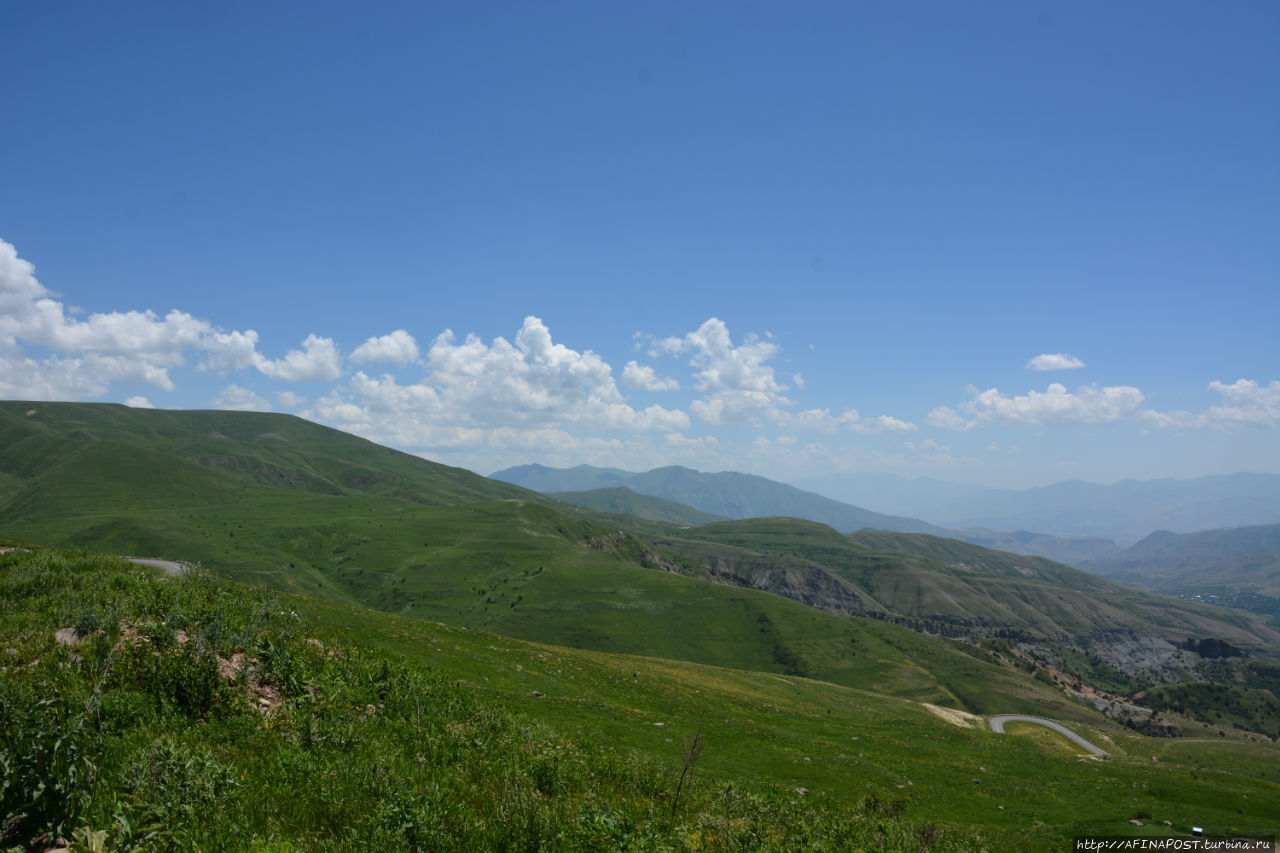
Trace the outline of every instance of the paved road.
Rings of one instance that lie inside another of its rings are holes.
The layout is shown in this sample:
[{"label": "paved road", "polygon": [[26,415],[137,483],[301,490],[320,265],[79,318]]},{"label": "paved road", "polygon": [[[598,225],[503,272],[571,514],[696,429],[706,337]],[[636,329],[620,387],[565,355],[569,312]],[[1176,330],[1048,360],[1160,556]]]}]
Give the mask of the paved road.
[{"label": "paved road", "polygon": [[1095,755],[1107,755],[1108,753],[1057,722],[1042,717],[1023,715],[998,715],[990,717],[990,726],[992,731],[998,733],[1004,733],[1004,725],[1009,722],[1026,722],[1040,725],[1048,728],[1063,735],[1073,742]]},{"label": "paved road", "polygon": [[182,563],[174,561],[156,559],[134,558],[128,558],[128,561],[137,564],[150,566],[163,569],[170,576],[177,576],[184,573],[188,570],[188,566]]}]

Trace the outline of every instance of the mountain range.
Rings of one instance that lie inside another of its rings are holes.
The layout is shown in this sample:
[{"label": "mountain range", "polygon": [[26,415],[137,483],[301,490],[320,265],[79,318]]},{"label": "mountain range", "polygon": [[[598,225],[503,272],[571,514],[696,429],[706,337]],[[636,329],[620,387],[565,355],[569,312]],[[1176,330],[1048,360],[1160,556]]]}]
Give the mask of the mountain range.
[{"label": "mountain range", "polygon": [[[582,465],[566,469],[555,469],[533,464],[505,469],[491,474],[492,478],[555,496],[563,500],[599,508],[603,496],[594,494],[595,490],[610,489],[614,501],[620,500],[616,488],[627,488],[636,493],[684,505],[708,514],[737,519],[771,516],[790,516],[826,524],[845,533],[865,529],[918,533],[954,538],[991,548],[1072,563],[1105,557],[1121,550],[1112,540],[1094,537],[1066,537],[1023,530],[1005,531],[983,528],[953,529],[935,525],[914,517],[882,514],[758,476],[732,472],[705,473],[674,465],[641,473]],[[657,520],[647,508],[633,505],[632,513]]]},{"label": "mountain range", "polygon": [[[292,416],[265,413],[156,411],[101,404],[0,402],[0,603],[12,617],[0,621],[15,679],[24,679],[20,732],[41,733],[38,672],[79,673],[78,714],[97,688],[52,633],[105,631],[123,636],[145,620],[158,651],[129,651],[131,681],[104,685],[104,724],[143,745],[164,732],[206,733],[221,757],[218,715],[185,717],[178,704],[200,698],[166,674],[200,664],[178,634],[257,660],[257,686],[278,687],[291,715],[261,719],[284,739],[270,747],[290,768],[348,758],[372,774],[386,756],[355,756],[342,738],[398,720],[404,778],[494,743],[490,712],[476,715],[457,697],[486,695],[523,716],[585,737],[611,768],[617,743],[665,762],[704,730],[713,753],[707,766],[736,793],[763,779],[805,816],[828,796],[892,821],[867,779],[912,798],[926,816],[1017,832],[1049,813],[1053,837],[1111,828],[1139,810],[1166,813],[1182,795],[1142,796],[1158,773],[1213,805],[1213,815],[1233,814],[1244,793],[1269,803],[1280,672],[1280,629],[1260,615],[1149,593],[1040,557],[1008,553],[920,530],[872,530],[866,522],[920,526],[914,519],[870,513],[742,474],[710,478],[678,468],[651,477],[687,500],[711,501],[717,484],[729,490],[712,511],[641,493],[618,481],[559,498],[414,457]],[[1116,758],[1085,767],[1062,746],[991,734],[978,714],[1044,715],[1083,728]],[[458,740],[417,739],[437,722],[442,692],[406,688],[405,665],[450,686]],[[164,581],[92,552],[188,560],[200,570]],[[776,491],[793,512],[814,506],[857,532],[787,514],[731,519],[730,513],[766,513]],[[577,759],[565,752],[534,757],[527,772],[547,781]],[[246,757],[266,743],[253,711],[226,724],[253,735]],[[111,643],[94,641],[79,654],[111,654]],[[669,816],[670,792],[647,795]],[[430,808],[456,808],[458,797],[441,795]],[[711,815],[732,807],[722,789]],[[63,556],[24,542],[76,549]],[[1211,761],[1231,769],[1205,781]],[[592,812],[592,827],[614,825]]]},{"label": "mountain range", "polygon": [[[0,403],[0,532],[32,541],[189,560],[234,578],[360,606],[561,645],[810,675],[849,684],[864,683],[873,660],[853,651],[892,626],[979,643],[992,638],[1015,639],[1065,671],[1120,687],[1208,677],[1205,660],[1179,651],[1185,639],[1215,638],[1262,658],[1280,655],[1280,636],[1275,627],[1248,613],[1150,595],[1042,558],[1015,555],[946,538],[917,520],[874,514],[757,477],[663,469],[620,483],[624,472],[579,470],[612,489],[593,496],[613,498],[594,509],[395,451],[294,417],[263,413],[153,411],[107,404]],[[632,499],[619,489],[634,482],[698,504],[696,512],[664,501]],[[548,487],[567,484],[563,473],[534,469]],[[654,519],[609,512],[640,507]],[[765,516],[712,521],[704,514]],[[803,512],[826,513],[821,522],[797,518]],[[870,525],[908,528],[870,533]]]},{"label": "mountain range", "polygon": [[1239,607],[1280,618],[1280,523],[1203,531],[1186,534],[1158,531],[1116,555],[1082,564],[1085,569],[1141,588]]},{"label": "mountain range", "polygon": [[1152,532],[1163,530],[1179,533],[1280,522],[1280,474],[1237,473],[1187,479],[1127,480],[1105,485],[1073,480],[1035,488],[1016,490],[957,484],[934,479],[866,474],[834,474],[807,478],[795,484],[835,499],[875,507],[880,511],[924,518],[935,524],[955,528],[982,527],[1004,530],[1031,530],[1064,537],[1104,537],[1128,547]]}]

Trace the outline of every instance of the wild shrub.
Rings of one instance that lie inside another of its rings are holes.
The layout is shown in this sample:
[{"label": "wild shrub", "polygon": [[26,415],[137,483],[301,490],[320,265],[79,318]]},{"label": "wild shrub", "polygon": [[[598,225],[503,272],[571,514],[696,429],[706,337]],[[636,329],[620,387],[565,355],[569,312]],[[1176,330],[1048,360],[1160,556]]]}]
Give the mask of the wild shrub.
[{"label": "wild shrub", "polygon": [[215,839],[220,849],[237,846],[230,843],[235,832],[236,795],[241,783],[233,769],[216,758],[204,744],[180,742],[175,736],[162,736],[135,753],[126,763],[120,775],[119,786],[128,806],[129,823],[134,839],[146,838],[153,849],[197,849]]},{"label": "wild shrub", "polygon": [[0,828],[0,843],[28,842],[43,831],[56,836],[74,826],[91,799],[103,747],[92,726],[93,698],[85,699],[68,692],[64,686],[45,681],[37,690],[23,690],[20,685],[6,683],[0,694],[0,748],[0,810],[6,815]]}]

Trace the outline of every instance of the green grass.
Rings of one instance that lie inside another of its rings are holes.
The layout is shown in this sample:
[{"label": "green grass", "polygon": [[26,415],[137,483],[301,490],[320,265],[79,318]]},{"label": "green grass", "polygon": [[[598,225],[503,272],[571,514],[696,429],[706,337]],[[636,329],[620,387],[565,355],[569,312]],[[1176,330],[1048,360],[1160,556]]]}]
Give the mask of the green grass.
[{"label": "green grass", "polygon": [[[908,698],[791,676],[544,645],[325,601],[250,589],[198,573],[174,579],[114,559],[49,552],[0,555],[0,706],[8,723],[0,734],[6,834],[0,844],[26,844],[40,831],[106,830],[119,849],[532,849],[737,850],[744,849],[1055,850],[1075,833],[1130,833],[1129,818],[1141,811],[1184,832],[1192,822],[1212,832],[1264,832],[1280,824],[1280,748],[1230,739],[1165,741],[1141,737],[1082,710],[1072,726],[1113,754],[1098,761],[1032,738],[951,725]],[[242,681],[272,686],[284,701],[265,715],[254,709],[242,684],[209,677],[212,660],[238,653],[255,660]],[[685,738],[702,733],[706,747],[677,803],[674,794]],[[73,650],[54,641],[54,630],[76,624],[105,632]],[[930,640],[902,631],[903,655]],[[127,623],[145,640],[121,643]]]},{"label": "green grass", "polygon": [[1213,727],[1234,728],[1260,733],[1274,740],[1280,738],[1280,702],[1271,691],[1251,688],[1238,685],[1214,684],[1200,682],[1160,686],[1143,692],[1134,699],[1140,704],[1156,711],[1170,711],[1188,716]]},{"label": "green grass", "polygon": [[721,521],[722,517],[700,511],[685,505],[648,495],[644,495],[625,487],[615,487],[578,491],[554,492],[549,493],[553,498],[600,512],[627,516],[679,525],[698,525]]}]

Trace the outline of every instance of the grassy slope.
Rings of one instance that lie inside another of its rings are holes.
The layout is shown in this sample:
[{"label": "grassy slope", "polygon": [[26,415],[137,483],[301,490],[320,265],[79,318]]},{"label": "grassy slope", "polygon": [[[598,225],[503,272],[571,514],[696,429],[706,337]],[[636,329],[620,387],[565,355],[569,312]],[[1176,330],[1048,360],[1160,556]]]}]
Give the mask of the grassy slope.
[{"label": "grassy slope", "polygon": [[[0,429],[12,443],[0,458],[12,478],[23,478],[3,510],[7,532],[27,539],[198,561],[221,573],[281,588],[546,642],[624,652],[645,652],[700,662],[820,675],[848,684],[864,683],[867,663],[854,650],[850,623],[749,590],[702,584],[651,567],[690,571],[690,567],[649,553],[641,541],[615,535],[626,521],[567,507],[521,489],[410,457],[292,417],[220,412],[147,412],[112,406],[63,404],[0,404]],[[939,561],[953,555],[872,552],[820,525],[790,520],[717,524],[689,531],[634,521],[629,528],[685,553],[691,562],[726,561],[735,567],[777,573],[794,586],[783,594],[849,595],[848,613],[890,609],[908,616],[947,614],[1064,630],[1109,626],[1125,616],[1101,601],[1021,578],[1025,565],[1059,583],[1090,577],[1045,561],[980,551],[987,562],[1016,560],[1019,567],[983,565],[983,572],[944,567]],[[1234,636],[1211,622],[1199,627],[1175,618],[1167,630]],[[868,541],[928,543],[934,548],[969,547],[927,536]],[[816,576],[830,582],[815,592],[808,587]]]},{"label": "grassy slope", "polygon": [[[116,810],[129,821],[134,839],[149,830],[162,833],[151,847],[175,849],[234,832],[239,847],[272,839],[278,849],[404,849],[412,833],[458,850],[531,847],[599,849],[633,843],[681,849],[835,849],[843,845],[919,849],[924,838],[939,836],[935,849],[1058,849],[1077,833],[1143,833],[1126,822],[1143,813],[1185,832],[1193,822],[1213,832],[1266,831],[1280,823],[1279,753],[1274,745],[1230,739],[1165,741],[1143,738],[1095,717],[1074,727],[1113,753],[1102,761],[1085,760],[1064,745],[948,724],[907,699],[792,677],[553,647],[311,599],[277,600],[197,575],[168,581],[118,561],[9,553],[0,557],[0,635],[8,659],[0,675],[0,702],[21,701],[31,689],[71,699],[71,719],[22,703],[19,727],[6,727],[4,743],[35,726],[67,726],[90,691],[100,659],[86,651],[80,664],[52,640],[53,630],[89,616],[100,625],[164,619],[214,650],[269,655],[263,670],[293,698],[265,718],[226,695],[198,714],[178,686],[118,663],[103,684],[101,734],[74,739],[88,753],[98,745],[96,782],[70,826],[108,827]],[[707,739],[703,756],[676,817],[668,817],[683,739],[696,731]],[[183,664],[181,650],[171,645],[155,659]],[[145,772],[167,758],[173,776]]]},{"label": "grassy slope", "polygon": [[7,449],[0,457],[0,472],[29,479],[74,452],[74,447],[110,440],[148,450],[223,472],[242,482],[307,493],[394,497],[433,505],[517,497],[534,498],[530,492],[460,469],[437,464],[289,415],[237,412],[140,410],[111,404],[0,402],[0,445]]},{"label": "grassy slope", "polygon": [[[864,532],[845,536],[826,526],[797,519],[752,519],[708,525],[673,533],[661,543],[677,552],[683,551],[681,540],[716,544],[739,551],[775,557],[792,566],[796,559],[808,560],[874,600],[883,609],[910,617],[944,617],[985,621],[1050,634],[1084,634],[1127,627],[1181,640],[1188,632],[1234,638],[1256,649],[1280,649],[1280,633],[1249,615],[1146,594],[1042,558],[1013,555],[923,534]],[[748,580],[771,568],[767,562],[750,564],[745,571]],[[703,562],[718,556],[703,546],[686,549]],[[733,553],[724,550],[719,556],[728,563],[736,563]]]},{"label": "grassy slope", "polygon": [[869,528],[942,533],[939,528],[917,519],[885,515],[837,501],[761,477],[734,472],[705,473],[678,466],[671,466],[640,473],[580,466],[570,469],[549,469],[542,466],[530,465],[495,472],[492,477],[544,492],[558,492],[624,486],[638,492],[683,504],[714,515],[737,519],[765,516],[790,516],[809,519],[847,531]]},{"label": "grassy slope", "polygon": [[1119,554],[1088,564],[1090,569],[1151,588],[1176,591],[1211,588],[1236,588],[1253,591],[1271,597],[1280,597],[1280,523],[1184,534],[1162,531],[1152,534]]},{"label": "grassy slope", "polygon": [[[64,458],[25,488],[6,510],[6,532],[30,540],[109,548],[116,553],[186,558],[243,580],[443,622],[483,628],[537,641],[778,672],[792,671],[979,710],[997,700],[1016,710],[1060,701],[1050,691],[1032,692],[1005,672],[891,626],[849,621],[763,592],[713,584],[641,566],[636,541],[587,520],[569,517],[539,502],[504,500],[456,506],[430,506],[404,499],[319,494],[246,483],[242,477],[147,449],[107,441],[77,443]],[[973,689],[972,679],[991,690]]]},{"label": "grassy slope", "polygon": [[551,492],[549,496],[583,507],[605,513],[630,515],[642,519],[681,525],[699,525],[724,520],[723,517],[700,511],[686,505],[636,492],[626,487],[615,487],[580,491]]}]

